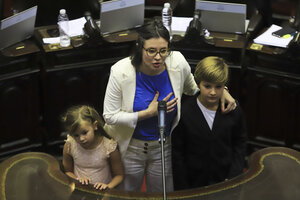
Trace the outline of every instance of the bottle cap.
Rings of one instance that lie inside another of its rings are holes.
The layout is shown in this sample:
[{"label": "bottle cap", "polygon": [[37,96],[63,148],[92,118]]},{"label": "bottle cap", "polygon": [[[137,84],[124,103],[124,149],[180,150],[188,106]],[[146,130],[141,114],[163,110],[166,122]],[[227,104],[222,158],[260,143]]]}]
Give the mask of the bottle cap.
[{"label": "bottle cap", "polygon": [[164,3],[164,7],[167,8],[171,7],[170,6],[170,3],[166,2],[168,3]]},{"label": "bottle cap", "polygon": [[60,9],[60,12],[59,13],[63,15],[66,14],[66,10],[64,9]]}]

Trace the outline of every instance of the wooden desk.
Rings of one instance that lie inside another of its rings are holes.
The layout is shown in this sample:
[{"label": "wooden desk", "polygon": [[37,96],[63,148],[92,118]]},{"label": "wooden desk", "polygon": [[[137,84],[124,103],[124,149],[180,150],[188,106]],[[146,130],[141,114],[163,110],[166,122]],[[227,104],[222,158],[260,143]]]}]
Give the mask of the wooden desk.
[{"label": "wooden desk", "polygon": [[[237,48],[241,49],[244,48],[245,42],[245,35],[234,34],[226,33],[211,32],[211,41],[212,39],[215,47]],[[47,30],[57,28],[57,25],[52,25],[50,26],[40,27],[36,28],[35,32],[35,36],[46,52],[62,50],[69,49],[76,47],[77,46],[73,44],[75,43],[82,43],[81,45],[85,44],[84,38],[83,36],[75,37],[72,38],[71,46],[65,48],[61,47],[57,44],[45,44],[42,42],[42,38],[52,37],[48,34]],[[113,43],[121,43],[125,42],[136,41],[138,35],[134,29],[132,30],[121,31],[116,33],[104,35],[103,38],[106,42]],[[184,37],[179,35],[174,35],[173,37],[173,41],[171,42],[177,42],[184,39]]]},{"label": "wooden desk", "polygon": [[[45,44],[42,39],[51,37],[47,31],[53,29],[57,28],[57,25],[50,25],[52,26],[37,27],[34,33],[35,37],[45,52],[49,52],[58,51],[68,50],[86,45],[87,45],[87,43],[84,38],[84,36],[80,36],[72,37],[71,40],[71,46],[67,47],[62,47],[58,44]],[[137,34],[135,30],[124,30],[126,31],[121,31],[116,33],[104,35],[103,38],[104,42],[113,43],[118,43],[131,42],[136,40],[137,38]],[[94,44],[94,46],[102,46],[101,42],[98,43],[100,44]]]},{"label": "wooden desk", "polygon": [[15,57],[22,56],[39,52],[40,50],[35,42],[33,38],[31,38],[15,44],[0,51],[3,56],[10,57]]},{"label": "wooden desk", "polygon": [[263,46],[257,50],[250,48],[254,43],[250,43],[247,48],[245,56],[245,74],[243,78],[243,85],[246,86],[243,90],[243,107],[246,115],[251,146],[261,147],[270,146],[284,146],[295,149],[300,150],[300,139],[299,135],[300,127],[299,123],[300,117],[300,61],[299,56],[295,56],[288,49],[268,46]]},{"label": "wooden desk", "polygon": [[[61,171],[60,164],[57,159],[48,154],[32,152],[33,153],[25,153],[14,156],[0,163],[0,199],[12,200],[16,199],[29,200],[43,199],[44,200],[54,200],[84,199],[88,200],[105,199],[117,200],[122,199],[132,199],[136,200],[153,199],[163,199],[163,193],[157,193],[127,192],[114,189],[105,191],[99,191],[94,189],[91,185],[85,186],[68,177]],[[167,199],[173,200],[178,199],[235,200],[294,200],[300,198],[299,190],[300,186],[300,153],[291,149],[278,147],[274,148],[266,148],[256,152],[249,157],[249,169],[241,175],[227,181],[201,188],[171,192],[167,193]]]}]

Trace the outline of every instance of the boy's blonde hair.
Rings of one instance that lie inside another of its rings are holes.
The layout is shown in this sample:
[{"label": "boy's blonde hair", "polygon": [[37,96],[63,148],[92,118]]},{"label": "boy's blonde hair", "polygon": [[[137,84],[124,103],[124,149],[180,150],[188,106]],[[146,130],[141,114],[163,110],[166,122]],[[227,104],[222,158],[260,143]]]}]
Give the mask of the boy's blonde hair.
[{"label": "boy's blonde hair", "polygon": [[95,134],[100,134],[105,136],[108,137],[107,133],[103,130],[104,123],[103,119],[100,116],[96,109],[90,106],[84,105],[79,105],[71,107],[70,107],[62,117],[62,121],[65,129],[72,137],[75,133],[75,132],[82,122],[88,122],[92,125],[97,121],[97,126],[98,128],[96,132],[95,130]]},{"label": "boy's blonde hair", "polygon": [[228,80],[228,66],[222,58],[213,56],[209,56],[201,60],[197,65],[195,70],[194,75],[195,82],[199,85],[201,81],[206,81],[206,82],[222,84],[226,84]]}]

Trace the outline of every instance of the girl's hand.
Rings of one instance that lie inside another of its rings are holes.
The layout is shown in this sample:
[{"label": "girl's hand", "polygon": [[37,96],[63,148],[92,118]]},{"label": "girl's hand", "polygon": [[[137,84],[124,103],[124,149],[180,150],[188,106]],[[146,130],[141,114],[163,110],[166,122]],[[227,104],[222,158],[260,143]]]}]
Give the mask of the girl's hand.
[{"label": "girl's hand", "polygon": [[107,184],[97,182],[97,183],[94,184],[94,187],[95,189],[104,190],[108,188],[109,188]]},{"label": "girl's hand", "polygon": [[88,185],[91,180],[92,179],[86,178],[77,178],[77,179],[80,183],[84,185]]}]

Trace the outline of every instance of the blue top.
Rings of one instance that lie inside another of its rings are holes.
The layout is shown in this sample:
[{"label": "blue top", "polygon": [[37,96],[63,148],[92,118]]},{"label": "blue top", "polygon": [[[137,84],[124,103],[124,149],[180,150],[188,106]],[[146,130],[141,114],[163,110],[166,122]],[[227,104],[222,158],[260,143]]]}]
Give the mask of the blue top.
[{"label": "blue top", "polygon": [[[134,113],[135,112],[147,109],[149,104],[151,103],[157,90],[159,93],[158,101],[163,100],[169,93],[173,92],[172,86],[166,69],[162,73],[154,76],[150,76],[137,71],[136,74],[136,90],[133,108]],[[159,134],[158,125],[158,116],[155,116],[144,120],[138,121],[135,129],[133,134],[133,138],[148,141],[153,140],[157,140],[160,138]],[[175,106],[175,110],[169,113],[166,113],[166,117],[165,121],[166,125],[165,130],[165,136],[170,135],[171,127],[173,121],[177,112],[177,106]],[[174,93],[169,100],[173,99],[175,98]]]}]

